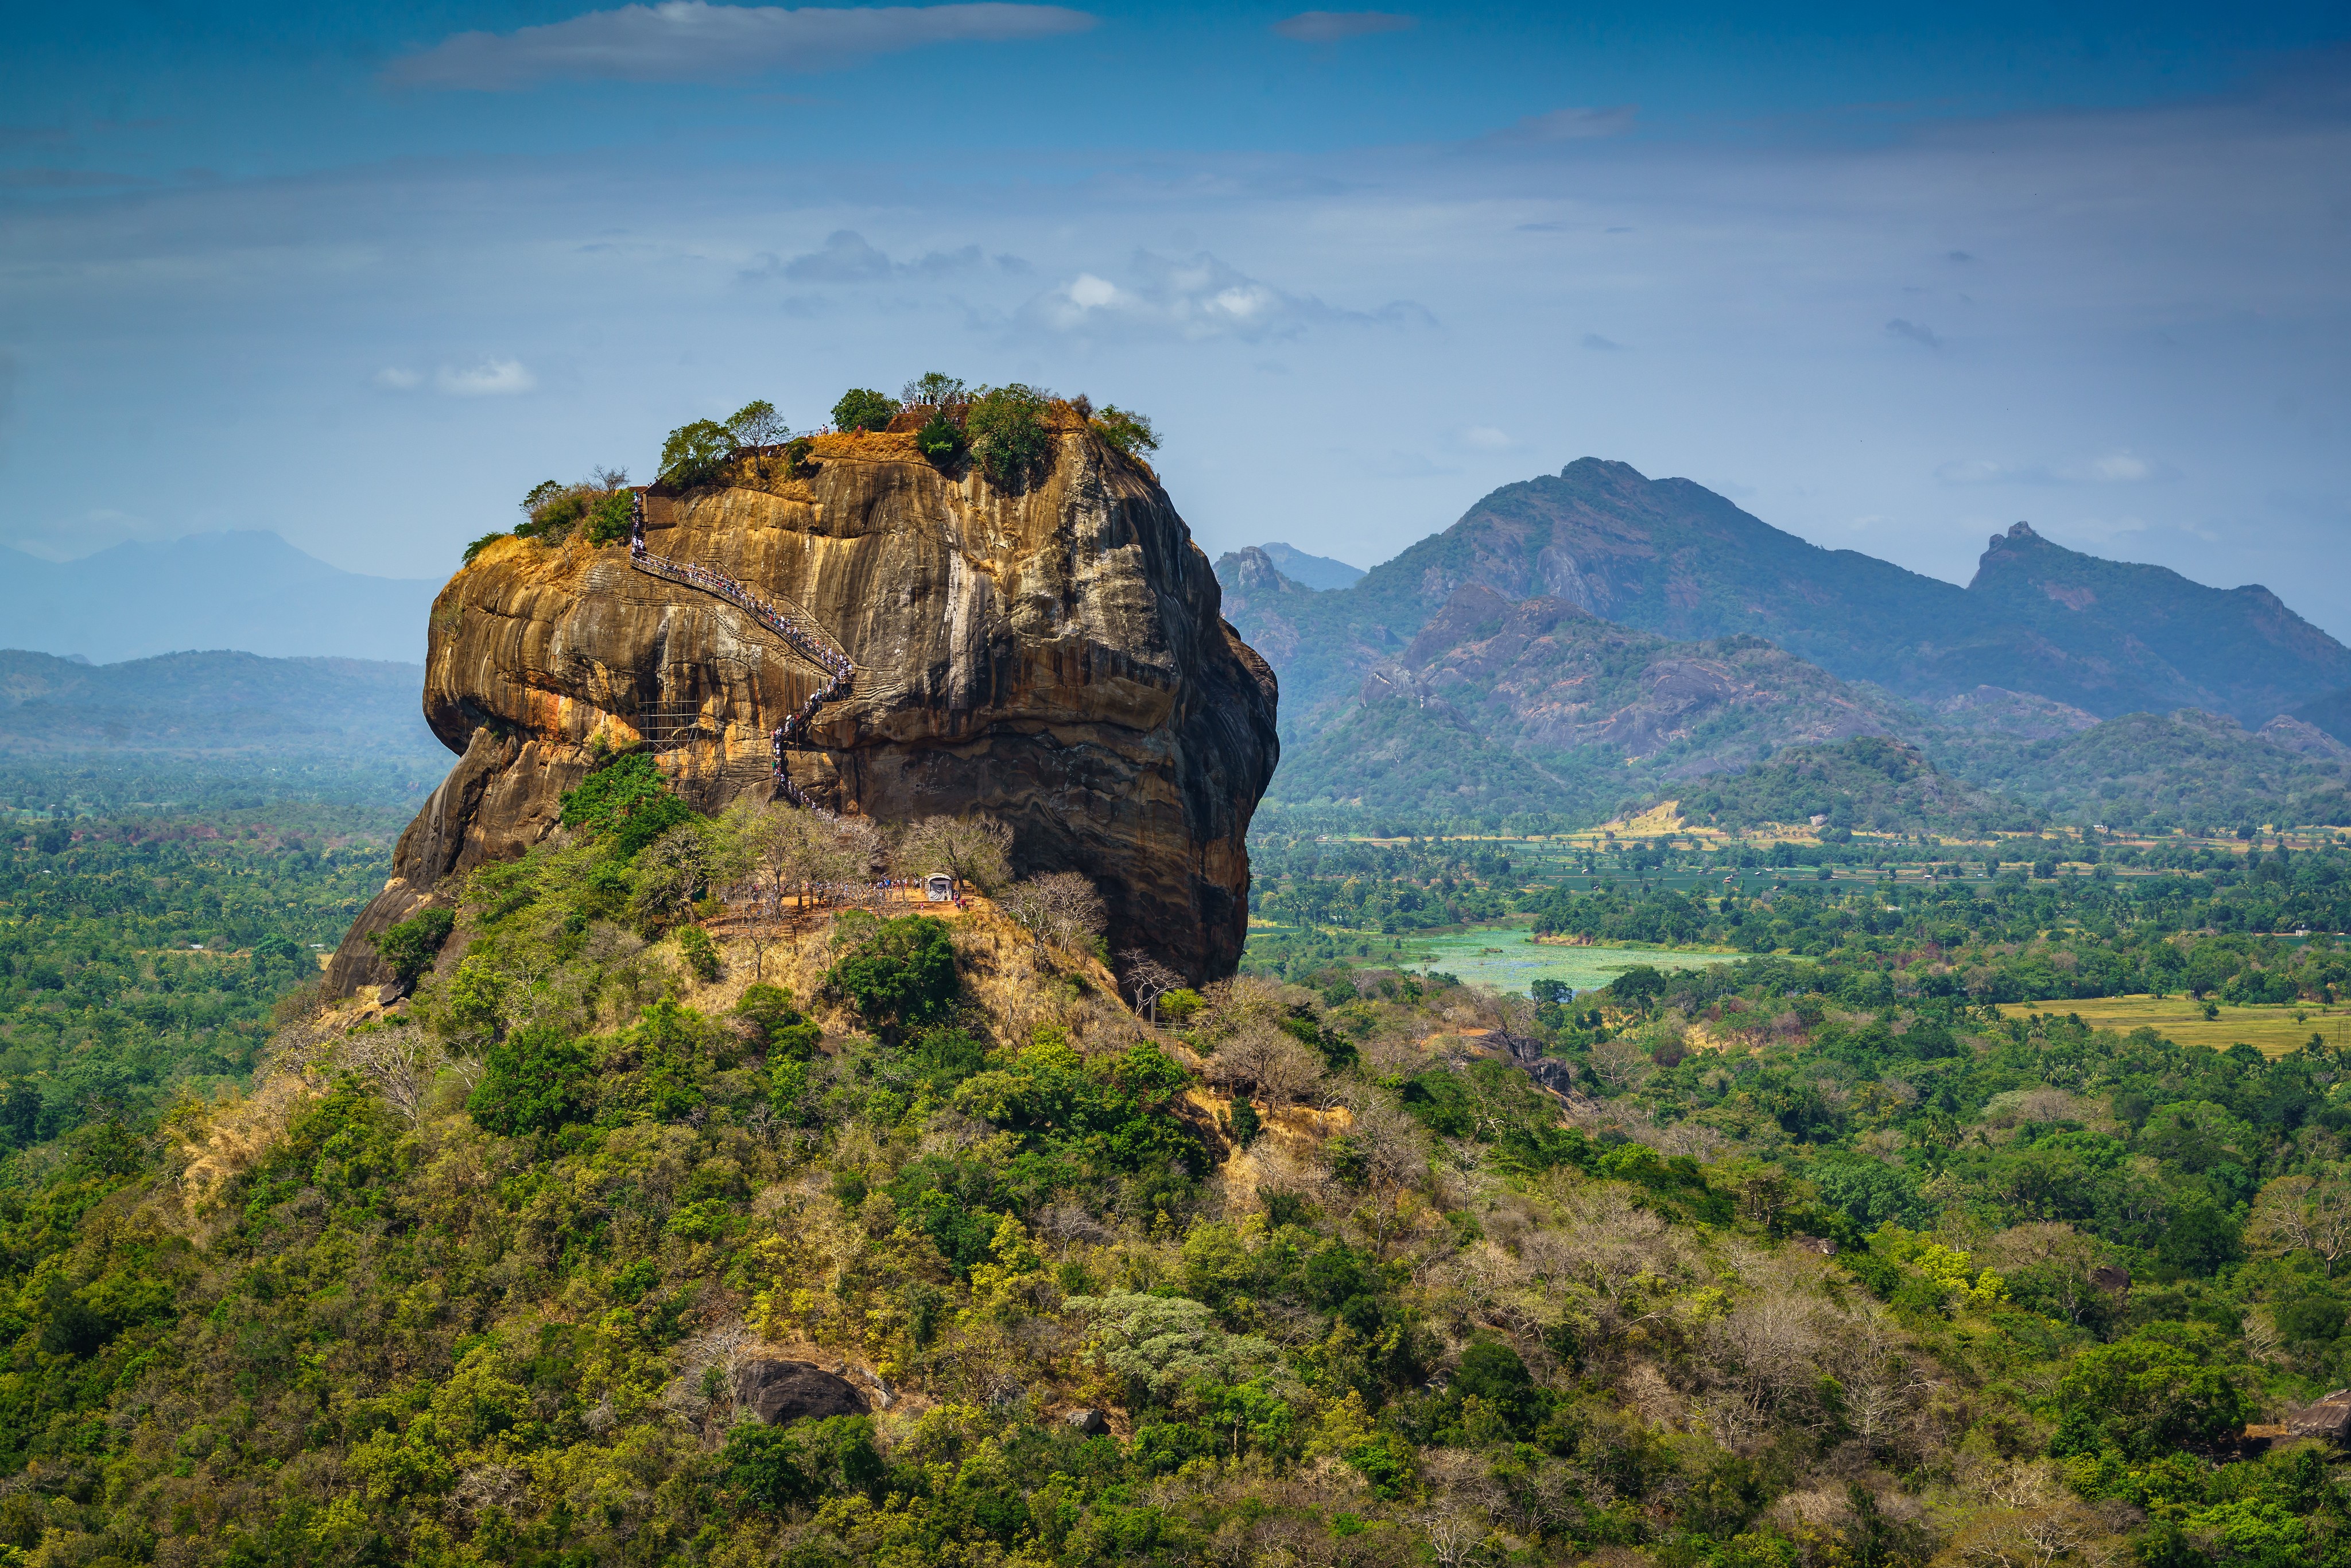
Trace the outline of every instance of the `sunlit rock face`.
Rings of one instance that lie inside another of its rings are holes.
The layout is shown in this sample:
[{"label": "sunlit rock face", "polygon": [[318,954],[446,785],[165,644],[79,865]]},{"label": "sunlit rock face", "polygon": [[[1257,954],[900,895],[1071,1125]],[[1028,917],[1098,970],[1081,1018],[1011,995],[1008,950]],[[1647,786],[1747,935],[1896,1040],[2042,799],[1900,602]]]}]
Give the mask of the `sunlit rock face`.
[{"label": "sunlit rock face", "polygon": [[[1217,580],[1150,469],[1102,443],[1073,411],[1056,405],[1052,461],[1044,476],[1014,490],[994,486],[968,462],[935,466],[904,433],[821,436],[795,477],[739,464],[726,485],[646,497],[647,549],[712,569],[817,623],[855,663],[850,695],[825,706],[785,761],[792,782],[817,804],[886,822],[937,813],[990,812],[1013,827],[1019,873],[1077,870],[1093,878],[1110,909],[1113,948],[1144,947],[1196,980],[1230,972],[1245,938],[1249,865],[1244,833],[1277,761],[1274,675],[1221,617]],[[513,538],[494,542],[444,587],[433,610],[423,705],[429,723],[462,759],[401,841],[392,879],[355,924],[329,969],[329,988],[344,994],[389,978],[365,939],[428,901],[453,896],[451,881],[482,862],[519,853],[555,828],[560,795],[588,771],[592,737],[621,747],[694,723],[661,762],[685,797],[705,810],[772,790],[768,734],[825,679],[816,664],[735,604],[633,570],[625,546],[594,547],[577,538],[556,548]]]}]

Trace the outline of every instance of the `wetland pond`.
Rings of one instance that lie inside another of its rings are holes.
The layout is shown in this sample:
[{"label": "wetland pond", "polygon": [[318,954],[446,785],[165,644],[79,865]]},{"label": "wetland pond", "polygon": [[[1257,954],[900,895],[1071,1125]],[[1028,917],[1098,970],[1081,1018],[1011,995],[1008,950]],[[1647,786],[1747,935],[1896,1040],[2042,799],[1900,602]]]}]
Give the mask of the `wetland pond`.
[{"label": "wetland pond", "polygon": [[1579,946],[1535,942],[1525,927],[1488,927],[1406,941],[1405,956],[1410,968],[1447,973],[1463,981],[1524,996],[1536,979],[1555,979],[1571,986],[1578,993],[1605,986],[1625,969],[1646,964],[1666,972],[1738,961],[1741,954],[1646,949],[1599,946]]}]

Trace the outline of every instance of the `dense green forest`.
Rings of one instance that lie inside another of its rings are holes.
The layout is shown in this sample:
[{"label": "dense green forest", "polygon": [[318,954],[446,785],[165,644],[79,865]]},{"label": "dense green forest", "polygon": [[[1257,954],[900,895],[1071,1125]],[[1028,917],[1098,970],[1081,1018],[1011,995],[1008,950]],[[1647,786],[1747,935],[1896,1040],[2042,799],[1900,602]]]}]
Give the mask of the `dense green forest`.
[{"label": "dense green forest", "polygon": [[95,1117],[150,1117],[176,1096],[246,1082],[271,1030],[274,1004],[317,976],[319,949],[331,946],[388,873],[391,844],[404,813],[378,807],[312,801],[255,809],[111,817],[19,815],[0,832],[0,1141],[21,1148]]},{"label": "dense green forest", "polygon": [[[11,1352],[0,1376],[0,1548],[38,1563],[1653,1563],[1664,1568],[2312,1564],[2346,1559],[2347,1492],[2327,1448],[2239,1434],[2351,1375],[2343,1061],[2322,1044],[2273,1061],[1996,1011],[1917,959],[2010,946],[2138,965],[2178,953],[2189,985],[2280,973],[2325,990],[2333,948],[2267,945],[2213,924],[2336,896],[2332,854],[2264,855],[2224,873],[1783,885],[1704,909],[1787,947],[1677,976],[1635,968],[1602,991],[1513,998],[1353,963],[1220,984],[1178,1029],[1139,1026],[1089,948],[979,909],[957,922],[846,908],[780,925],[712,900],[727,878],[778,874],[808,817],[692,819],[642,788],[583,791],[568,838],[473,877],[454,915],[387,938],[421,974],[410,1002],[320,1012],[296,1002],[250,1094],[221,1096],[193,1074],[168,1105],[124,1096],[6,1164],[0,1234]],[[19,841],[11,917],[67,924],[108,897],[125,939],[266,942],[272,918],[324,918],[341,852],[308,838],[162,839],[99,823],[87,842]],[[841,1367],[872,1411],[769,1427],[737,1408],[730,1369],[756,1353]],[[1697,908],[1659,861],[1543,893],[1555,925]],[[1316,846],[1407,878],[1510,879],[1490,846]]]}]

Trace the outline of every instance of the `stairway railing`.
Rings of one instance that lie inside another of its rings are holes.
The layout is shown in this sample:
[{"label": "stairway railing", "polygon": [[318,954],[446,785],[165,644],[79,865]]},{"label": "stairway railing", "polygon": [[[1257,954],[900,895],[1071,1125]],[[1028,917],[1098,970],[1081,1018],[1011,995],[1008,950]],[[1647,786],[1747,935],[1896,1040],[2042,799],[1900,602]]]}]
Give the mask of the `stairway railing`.
[{"label": "stairway railing", "polygon": [[735,580],[705,567],[653,554],[645,546],[644,493],[634,492],[629,548],[632,567],[647,574],[705,591],[739,607],[829,674],[813,694],[770,734],[773,772],[777,787],[796,804],[807,808],[812,804],[789,777],[784,758],[786,745],[802,737],[820,708],[851,690],[854,664],[838,643],[809,617],[795,609],[778,608]]}]

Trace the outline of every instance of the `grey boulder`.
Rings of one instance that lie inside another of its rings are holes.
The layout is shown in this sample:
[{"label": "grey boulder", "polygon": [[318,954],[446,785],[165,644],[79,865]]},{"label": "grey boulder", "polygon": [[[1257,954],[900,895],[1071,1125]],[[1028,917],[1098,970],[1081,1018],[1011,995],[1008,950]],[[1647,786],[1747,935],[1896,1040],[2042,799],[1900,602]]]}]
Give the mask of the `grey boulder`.
[{"label": "grey boulder", "polygon": [[829,1416],[867,1415],[871,1409],[866,1399],[855,1386],[843,1378],[804,1362],[763,1358],[744,1363],[734,1371],[734,1393],[737,1406],[755,1414],[763,1422],[773,1425]]}]

